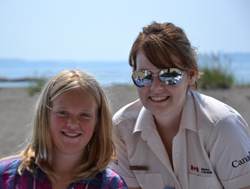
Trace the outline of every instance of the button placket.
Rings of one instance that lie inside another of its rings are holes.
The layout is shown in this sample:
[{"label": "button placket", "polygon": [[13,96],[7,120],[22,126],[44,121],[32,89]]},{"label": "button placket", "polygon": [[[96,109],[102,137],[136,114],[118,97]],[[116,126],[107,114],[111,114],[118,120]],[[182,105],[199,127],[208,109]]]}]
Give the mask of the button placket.
[{"label": "button placket", "polygon": [[175,158],[179,158],[180,154],[179,153],[175,153]]},{"label": "button placket", "polygon": [[[186,130],[182,129],[181,128],[175,137],[174,136],[173,143],[172,155],[173,159],[173,167],[175,174],[178,179],[176,179],[175,189],[176,188],[184,188],[188,188],[187,168],[186,149],[186,140],[185,134]],[[180,183],[182,183],[182,187],[180,185]]]}]

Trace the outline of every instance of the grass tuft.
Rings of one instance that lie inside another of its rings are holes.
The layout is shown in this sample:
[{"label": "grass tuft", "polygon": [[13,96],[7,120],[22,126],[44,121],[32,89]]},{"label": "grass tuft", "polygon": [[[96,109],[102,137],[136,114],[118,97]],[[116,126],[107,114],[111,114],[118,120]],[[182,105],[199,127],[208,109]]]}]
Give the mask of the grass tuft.
[{"label": "grass tuft", "polygon": [[232,73],[231,66],[231,59],[226,55],[218,53],[217,54],[213,53],[209,54],[203,54],[199,56],[200,71],[203,73],[198,81],[199,86],[203,89],[227,89],[231,88],[234,83],[235,79]]},{"label": "grass tuft", "polygon": [[44,86],[47,80],[47,79],[42,77],[37,79],[36,79],[31,82],[29,87],[27,89],[29,95],[31,96],[35,94],[36,93],[40,92]]}]

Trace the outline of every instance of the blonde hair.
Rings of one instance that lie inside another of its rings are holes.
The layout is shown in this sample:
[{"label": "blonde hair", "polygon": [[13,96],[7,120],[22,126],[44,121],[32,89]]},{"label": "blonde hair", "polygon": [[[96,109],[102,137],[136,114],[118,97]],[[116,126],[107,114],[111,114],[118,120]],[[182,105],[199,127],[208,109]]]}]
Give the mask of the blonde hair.
[{"label": "blonde hair", "polygon": [[[166,22],[166,23],[161,24],[154,22],[141,30],[144,30],[139,33],[131,49],[129,57],[129,62],[130,66],[136,70],[137,66],[136,57],[137,57],[137,53],[141,50],[149,61],[157,67],[161,69],[166,69],[166,61],[173,67],[178,67],[172,59],[170,55],[172,54],[177,56],[181,60],[183,68],[189,67],[187,68],[195,71],[197,77],[199,77],[198,65],[196,59],[197,57],[196,52],[196,48],[192,47],[184,31],[180,28],[171,23]],[[193,86],[196,90],[198,87],[197,82]]]},{"label": "blonde hair", "polygon": [[103,171],[111,161],[115,155],[115,147],[112,136],[112,114],[110,110],[108,100],[103,89],[97,81],[89,74],[79,70],[75,69],[70,71],[68,70],[62,71],[52,78],[48,82],[44,87],[37,101],[35,109],[34,126],[33,136],[27,146],[19,155],[23,160],[19,168],[19,172],[21,175],[21,171],[24,167],[31,172],[34,173],[34,160],[46,174],[51,181],[53,182],[56,175],[53,173],[52,166],[53,162],[52,151],[52,140],[50,132],[50,122],[49,122],[51,106],[52,101],[58,96],[66,91],[72,90],[78,88],[82,89],[91,95],[98,106],[98,114],[96,128],[90,141],[86,149],[83,160],[74,173],[74,182],[83,179],[93,179],[97,173]]}]

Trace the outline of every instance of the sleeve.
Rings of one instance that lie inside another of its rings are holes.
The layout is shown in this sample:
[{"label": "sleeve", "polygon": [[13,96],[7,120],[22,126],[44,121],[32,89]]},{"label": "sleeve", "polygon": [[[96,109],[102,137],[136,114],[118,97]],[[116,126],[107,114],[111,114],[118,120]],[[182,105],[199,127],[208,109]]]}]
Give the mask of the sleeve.
[{"label": "sleeve", "polygon": [[5,158],[7,159],[1,162],[0,163],[0,187],[1,189],[8,188],[15,188],[15,186],[19,185],[22,177],[19,175],[18,171],[18,167],[19,167],[21,163],[21,159],[19,158],[13,157],[15,158]]},{"label": "sleeve", "polygon": [[210,159],[212,163],[214,171],[216,172],[221,182],[226,189],[232,189],[245,187],[250,185],[250,134],[249,129],[247,124],[241,116],[237,114],[233,113],[218,121],[211,132],[208,146],[210,154]]},{"label": "sleeve", "polygon": [[127,189],[127,187],[126,183],[123,179],[123,178],[118,175],[118,174],[113,171],[112,171],[114,175],[114,177],[111,181],[110,185],[110,189]]},{"label": "sleeve", "polygon": [[124,139],[125,137],[121,132],[118,126],[114,123],[114,131],[113,133],[115,141],[116,147],[116,152],[117,156],[115,161],[114,162],[110,164],[110,168],[111,168],[117,172],[120,176],[122,176],[129,188],[130,187],[140,187],[140,186],[135,176],[134,172],[129,169],[130,163],[128,159],[128,154],[127,150],[128,150]]},{"label": "sleeve", "polygon": [[5,170],[5,162],[0,162],[0,188],[4,188],[3,189],[5,188],[6,179],[7,181],[5,174],[4,176]]}]

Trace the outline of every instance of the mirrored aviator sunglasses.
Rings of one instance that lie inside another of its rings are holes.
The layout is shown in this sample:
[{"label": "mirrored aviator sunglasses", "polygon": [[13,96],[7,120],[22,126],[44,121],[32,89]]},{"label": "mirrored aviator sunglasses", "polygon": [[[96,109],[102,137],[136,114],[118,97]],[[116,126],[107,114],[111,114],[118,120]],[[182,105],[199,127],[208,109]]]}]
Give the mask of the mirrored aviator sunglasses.
[{"label": "mirrored aviator sunglasses", "polygon": [[[167,68],[169,69],[157,70],[144,70],[134,71],[132,75],[132,79],[135,85],[139,88],[143,88],[148,86],[153,80],[155,75],[156,76],[157,76],[161,82],[167,85],[173,86],[177,84],[181,81],[182,77],[182,73],[183,73],[180,69],[176,68]],[[159,73],[154,75],[152,72],[153,71],[159,71]]]}]

